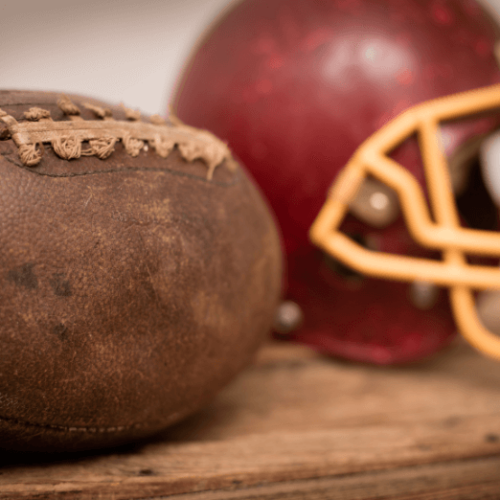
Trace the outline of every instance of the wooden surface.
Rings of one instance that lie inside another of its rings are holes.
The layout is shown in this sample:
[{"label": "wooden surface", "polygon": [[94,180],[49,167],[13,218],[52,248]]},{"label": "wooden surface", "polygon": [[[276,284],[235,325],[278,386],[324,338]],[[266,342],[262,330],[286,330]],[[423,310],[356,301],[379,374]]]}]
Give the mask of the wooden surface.
[{"label": "wooden surface", "polygon": [[217,398],[209,408],[147,443],[105,453],[46,458],[0,452],[0,499],[110,499],[117,500],[173,498],[178,500],[253,499],[321,500],[332,499],[500,499],[500,365],[473,352],[468,346],[457,344],[446,353],[424,363],[404,368],[379,368],[334,361],[317,355],[306,349],[286,344],[270,344],[260,354],[256,362]]}]

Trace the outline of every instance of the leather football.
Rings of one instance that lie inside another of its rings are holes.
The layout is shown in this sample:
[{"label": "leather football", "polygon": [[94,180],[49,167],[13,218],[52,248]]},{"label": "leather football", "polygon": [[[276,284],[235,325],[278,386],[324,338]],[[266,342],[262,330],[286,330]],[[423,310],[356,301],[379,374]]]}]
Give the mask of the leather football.
[{"label": "leather football", "polygon": [[36,92],[2,91],[0,101],[0,448],[37,451],[67,451],[109,447],[152,435],[201,408],[248,363],[272,323],[281,287],[281,255],[279,239],[271,216],[257,189],[223,142],[207,132],[188,127],[174,118],[142,117],[137,111],[75,96]]}]

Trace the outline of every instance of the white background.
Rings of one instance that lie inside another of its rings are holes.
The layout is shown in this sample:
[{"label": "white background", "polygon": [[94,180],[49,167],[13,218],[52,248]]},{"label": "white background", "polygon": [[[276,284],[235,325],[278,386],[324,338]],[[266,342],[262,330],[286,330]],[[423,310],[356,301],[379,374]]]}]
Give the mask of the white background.
[{"label": "white background", "polygon": [[[122,103],[147,113],[165,113],[169,96],[184,62],[199,37],[220,12],[236,0],[0,0],[0,89],[54,90],[96,97],[111,103]],[[494,11],[500,16],[500,0],[483,0]]]}]

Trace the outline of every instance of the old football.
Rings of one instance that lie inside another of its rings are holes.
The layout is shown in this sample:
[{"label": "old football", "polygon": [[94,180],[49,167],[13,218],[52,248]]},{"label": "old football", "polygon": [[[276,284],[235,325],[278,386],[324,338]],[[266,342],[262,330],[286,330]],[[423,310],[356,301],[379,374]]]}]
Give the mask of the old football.
[{"label": "old football", "polygon": [[231,154],[228,146],[207,132],[184,125],[174,118],[142,117],[138,111],[122,107],[111,107],[92,99],[41,92],[2,91],[0,95],[0,447],[23,450],[62,451],[109,447],[153,434],[199,409],[249,361],[271,324],[281,288],[280,244],[273,220],[257,189]]}]

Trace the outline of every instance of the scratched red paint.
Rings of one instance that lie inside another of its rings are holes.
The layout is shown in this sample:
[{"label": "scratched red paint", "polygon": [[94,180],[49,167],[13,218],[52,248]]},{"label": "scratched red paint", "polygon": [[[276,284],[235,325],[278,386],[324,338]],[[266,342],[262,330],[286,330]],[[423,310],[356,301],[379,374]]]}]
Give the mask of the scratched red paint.
[{"label": "scratched red paint", "polygon": [[414,80],[414,74],[411,70],[407,69],[404,69],[398,73],[396,77],[397,81],[402,85],[407,86],[412,84]]},{"label": "scratched red paint", "polygon": [[490,42],[487,38],[478,38],[475,43],[475,50],[476,52],[480,57],[491,56],[493,48]]},{"label": "scratched red paint", "polygon": [[447,26],[451,25],[455,22],[454,15],[451,9],[441,2],[435,2],[431,7],[432,17],[434,21],[439,24]]}]

